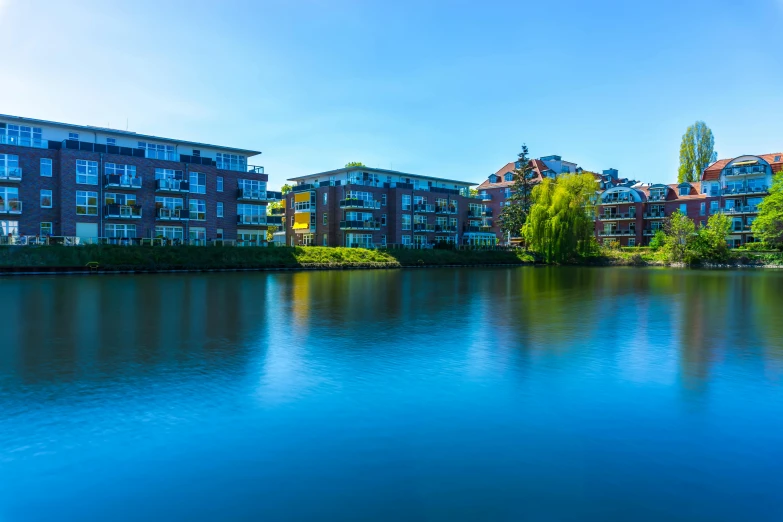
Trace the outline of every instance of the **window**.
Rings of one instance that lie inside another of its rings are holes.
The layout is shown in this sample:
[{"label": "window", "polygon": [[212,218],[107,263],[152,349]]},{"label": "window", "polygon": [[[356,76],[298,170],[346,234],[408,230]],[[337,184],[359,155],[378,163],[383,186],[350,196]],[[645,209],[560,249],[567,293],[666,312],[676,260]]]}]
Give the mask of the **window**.
[{"label": "window", "polygon": [[190,193],[202,194],[206,194],[206,174],[196,172],[192,172],[189,174],[190,186]]},{"label": "window", "polygon": [[322,241],[322,245],[324,246],[328,246],[328,234],[324,233],[323,236]]},{"label": "window", "polygon": [[76,160],[76,183],[81,184],[98,185],[98,163],[94,161],[82,160]]},{"label": "window", "polygon": [[200,157],[201,151],[197,149],[193,149],[192,154],[195,157]]},{"label": "window", "polygon": [[712,214],[717,212],[719,203],[718,201],[711,201],[710,204],[710,213]]},{"label": "window", "polygon": [[40,236],[50,236],[53,234],[53,230],[52,223],[50,222],[41,222],[40,225]]},{"label": "window", "polygon": [[244,199],[250,199],[261,200],[266,199],[266,191],[267,185],[265,181],[241,179],[238,182],[238,186],[240,190],[240,196]]},{"label": "window", "polygon": [[504,175],[504,181],[509,182],[513,181],[513,174],[510,172],[509,172]]},{"label": "window", "polygon": [[136,224],[105,224],[104,229],[105,237],[110,238],[129,238],[136,237]]},{"label": "window", "polygon": [[381,244],[382,246],[386,246],[387,242],[387,237],[384,233],[382,236],[381,234]]},{"label": "window", "polygon": [[0,187],[0,211],[10,212],[21,212],[21,203],[19,200],[19,189],[16,187]]},{"label": "window", "polygon": [[247,170],[246,158],[238,155],[221,153],[216,153],[216,165],[218,169],[229,170],[244,172]]},{"label": "window", "polygon": [[779,162],[781,160],[781,156],[780,155],[776,155],[774,158],[775,163],[776,162]]},{"label": "window", "polygon": [[202,227],[189,227],[188,234],[189,244],[193,245],[202,246],[206,245],[206,228]]},{"label": "window", "polygon": [[14,221],[0,220],[0,235],[5,237],[10,235],[15,236],[19,235],[18,225],[18,221]]},{"label": "window", "polygon": [[77,215],[89,215],[98,216],[98,193],[91,191],[76,191],[76,211]]},{"label": "window", "polygon": [[127,205],[136,205],[136,194],[112,193],[104,193],[104,203],[108,205],[112,204]]},{"label": "window", "polygon": [[41,189],[40,194],[40,204],[41,208],[52,208],[52,190],[46,189]]},{"label": "window", "polygon": [[381,226],[386,226],[387,224],[387,214],[382,214],[381,219]]},{"label": "window", "polygon": [[162,145],[144,142],[138,142],[138,148],[145,150],[145,157],[147,158],[167,160],[175,160],[176,158],[174,151],[174,147],[171,145]]},{"label": "window", "polygon": [[323,205],[327,205],[327,203],[328,197],[327,199],[328,194],[329,193],[325,192],[323,194]]},{"label": "window", "polygon": [[402,238],[402,244],[405,245],[411,245],[411,236],[409,235],[403,235]]},{"label": "window", "polygon": [[107,137],[106,140],[106,144],[110,146],[116,146],[116,139],[114,138]]},{"label": "window", "polygon": [[68,136],[68,140],[77,141],[79,141],[79,134],[77,133],[69,133]]},{"label": "window", "polygon": [[382,206],[386,206],[387,204],[387,196],[386,194],[382,194],[381,197],[381,204]]},{"label": "window", "polygon": [[327,225],[328,223],[328,213],[323,213],[322,221],[323,225]]},{"label": "window", "polygon": [[40,158],[40,175],[46,177],[52,177],[52,160],[48,158]]},{"label": "window", "polygon": [[681,196],[685,196],[690,194],[690,185],[684,185],[679,187],[679,195]]},{"label": "window", "polygon": [[220,218],[224,217],[224,210],[223,203],[221,202],[217,202],[216,211],[216,216]]},{"label": "window", "polygon": [[630,247],[634,247],[636,245],[636,241],[635,238],[629,238],[628,242],[628,246]]},{"label": "window", "polygon": [[238,204],[237,207],[238,223],[243,224],[262,224],[266,223],[266,206],[246,204]]},{"label": "window", "polygon": [[679,205],[679,209],[680,213],[685,214],[683,215],[687,214],[687,205],[683,203]]},{"label": "window", "polygon": [[402,198],[402,210],[411,210],[411,196],[409,195],[403,195]]},{"label": "window", "polygon": [[706,202],[701,202],[700,205],[700,215],[702,216],[706,215]]},{"label": "window", "polygon": [[169,226],[155,226],[155,233],[156,237],[182,241],[184,237],[183,231],[183,227]]},{"label": "window", "polygon": [[161,217],[173,217],[171,216],[179,217],[181,209],[183,209],[184,205],[182,198],[166,197],[156,196],[155,201],[158,216]]},{"label": "window", "polygon": [[220,228],[216,230],[216,238],[219,239],[223,239],[223,230],[224,229]]},{"label": "window", "polygon": [[302,245],[305,246],[313,246],[314,244],[314,234],[310,233],[306,234],[302,234]]},{"label": "window", "polygon": [[206,204],[205,200],[189,199],[189,218],[192,220],[197,220],[202,221],[206,219]]},{"label": "window", "polygon": [[0,154],[0,178],[21,178],[22,171],[19,167],[18,155]]},{"label": "window", "polygon": [[403,214],[402,217],[402,230],[411,230],[411,215],[409,214]]},{"label": "window", "polygon": [[41,128],[35,128],[27,126],[8,124],[8,125],[0,123],[0,143],[4,143],[23,146],[42,148],[47,148],[49,142],[42,139],[42,133]]},{"label": "window", "polygon": [[217,192],[223,192],[223,177],[221,176],[217,176]]}]

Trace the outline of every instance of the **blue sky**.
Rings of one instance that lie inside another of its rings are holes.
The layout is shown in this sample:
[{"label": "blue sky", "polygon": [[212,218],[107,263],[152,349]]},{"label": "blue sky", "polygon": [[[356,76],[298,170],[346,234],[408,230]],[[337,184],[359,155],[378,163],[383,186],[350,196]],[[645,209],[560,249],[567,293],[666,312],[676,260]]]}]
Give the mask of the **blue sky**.
[{"label": "blue sky", "polygon": [[552,0],[546,2],[454,1],[441,2],[277,1],[107,1],[0,0],[0,27],[6,43],[0,112],[76,123],[126,128],[139,132],[263,150],[253,163],[265,165],[273,188],[286,178],[336,168],[355,160],[374,166],[479,182],[513,157],[525,141],[534,157],[556,153],[589,169],[618,168],[621,174],[646,181],[671,182],[676,178],[679,142],[687,126],[700,118],[714,130],[719,157],[783,151],[783,0],[624,2]]}]

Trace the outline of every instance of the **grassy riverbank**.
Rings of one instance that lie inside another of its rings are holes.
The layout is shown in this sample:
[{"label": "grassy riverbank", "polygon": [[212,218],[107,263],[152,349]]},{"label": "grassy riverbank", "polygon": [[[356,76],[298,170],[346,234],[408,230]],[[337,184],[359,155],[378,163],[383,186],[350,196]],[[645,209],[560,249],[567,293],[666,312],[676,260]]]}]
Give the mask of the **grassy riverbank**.
[{"label": "grassy riverbank", "polygon": [[[611,249],[602,249],[599,254],[579,259],[575,264],[601,266],[672,266],[662,249],[654,250],[643,247],[633,247],[635,248]],[[783,252],[758,252],[738,249],[736,250],[729,250],[724,259],[716,260],[701,260],[690,265],[695,268],[702,267],[778,267],[783,266]]]},{"label": "grassy riverbank", "polygon": [[67,269],[82,270],[89,264],[97,264],[98,270],[112,271],[121,270],[153,271],[170,270],[261,269],[297,268],[394,268],[418,266],[445,266],[508,265],[532,263],[532,257],[522,251],[442,250],[375,250],[319,247],[269,247],[247,248],[225,247],[167,247],[92,245],[78,247],[51,246],[39,247],[0,247],[0,271],[17,271],[21,269]]}]

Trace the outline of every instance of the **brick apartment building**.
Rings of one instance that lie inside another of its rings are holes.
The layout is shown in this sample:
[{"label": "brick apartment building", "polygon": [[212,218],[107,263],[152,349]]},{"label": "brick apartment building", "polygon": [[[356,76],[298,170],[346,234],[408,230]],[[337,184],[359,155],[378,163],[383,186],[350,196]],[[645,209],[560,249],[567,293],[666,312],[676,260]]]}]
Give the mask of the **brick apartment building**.
[{"label": "brick apartment building", "polygon": [[758,213],[758,205],[768,193],[773,174],[783,169],[783,152],[756,156],[741,156],[736,158],[720,160],[708,166],[704,171],[699,182],[672,184],[635,185],[631,187],[614,187],[599,193],[596,209],[596,231],[599,241],[617,241],[623,246],[647,245],[656,232],[664,226],[664,221],[676,211],[686,214],[698,226],[705,225],[710,215],[720,212],[727,214],[732,218],[731,234],[728,239],[729,244],[734,247],[753,241],[751,226]]},{"label": "brick apartment building", "polygon": [[173,243],[205,244],[209,241],[236,241],[240,246],[265,244],[267,225],[281,218],[267,218],[266,206],[269,201],[280,200],[280,193],[266,191],[267,176],[262,167],[248,166],[248,159],[261,153],[256,151],[177,140],[111,129],[0,115],[0,234],[4,242],[13,242],[19,237],[60,238],[83,243],[98,240],[121,243],[168,240]]},{"label": "brick apartment building", "polygon": [[285,199],[286,242],[290,245],[309,245],[365,247],[399,245],[422,248],[441,243],[475,245],[494,245],[497,237],[491,231],[493,212],[479,198],[471,197],[469,189],[474,183],[366,167],[350,167],[293,178],[289,180],[296,183]]}]

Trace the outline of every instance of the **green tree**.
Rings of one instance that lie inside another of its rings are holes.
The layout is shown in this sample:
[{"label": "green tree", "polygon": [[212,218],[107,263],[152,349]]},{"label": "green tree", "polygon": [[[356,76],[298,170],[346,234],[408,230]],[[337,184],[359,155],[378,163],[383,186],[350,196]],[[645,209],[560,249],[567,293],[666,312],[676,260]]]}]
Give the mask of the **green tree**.
[{"label": "green tree", "polygon": [[664,226],[666,237],[663,248],[668,261],[673,263],[690,262],[690,256],[695,236],[695,225],[692,220],[678,210],[671,215],[666,221]]},{"label": "green tree", "polygon": [[281,193],[284,195],[290,192],[292,189],[291,185],[287,184],[284,184],[281,189]]},{"label": "green tree", "polygon": [[478,189],[474,188],[469,188],[469,197],[473,198],[477,198],[479,194],[479,193]]},{"label": "green tree", "polygon": [[530,248],[539,254],[548,262],[562,262],[591,253],[595,247],[594,223],[591,217],[593,210],[592,196],[596,193],[596,181],[592,174],[566,174],[559,176],[556,180],[546,179],[534,187],[532,195],[533,203],[523,229],[525,238]]},{"label": "green tree", "polygon": [[652,250],[656,251],[663,247],[665,243],[666,238],[666,234],[663,229],[659,229],[650,241],[649,245]]},{"label": "green tree", "polygon": [[783,170],[774,175],[771,187],[768,194],[758,206],[758,215],[752,224],[752,230],[755,238],[774,248],[783,248]]},{"label": "green tree", "polygon": [[363,167],[367,166],[362,163],[363,162],[359,162],[353,161],[355,162],[349,162],[345,164],[345,168],[354,167]]},{"label": "green tree", "polygon": [[523,144],[517,160],[518,167],[513,171],[513,183],[511,187],[511,193],[501,210],[498,219],[502,232],[507,236],[516,237],[522,235],[522,230],[532,207],[532,193],[535,184],[533,178],[533,167],[530,161],[528,147]]},{"label": "green tree", "polygon": [[731,227],[731,219],[726,215],[721,213],[711,215],[706,226],[698,229],[694,243],[692,258],[700,260],[722,261],[728,258],[729,251],[728,244],[726,239],[730,233]]},{"label": "green tree", "polygon": [[678,173],[678,182],[689,182],[698,181],[702,172],[709,164],[713,157],[714,151],[714,138],[711,129],[702,121],[698,121],[687,128],[686,133],[683,135],[680,150],[680,163]]}]

